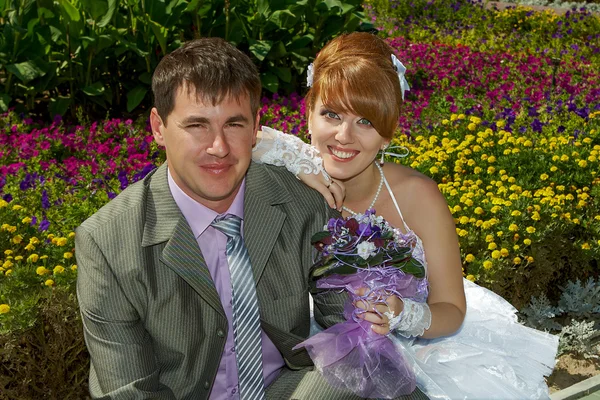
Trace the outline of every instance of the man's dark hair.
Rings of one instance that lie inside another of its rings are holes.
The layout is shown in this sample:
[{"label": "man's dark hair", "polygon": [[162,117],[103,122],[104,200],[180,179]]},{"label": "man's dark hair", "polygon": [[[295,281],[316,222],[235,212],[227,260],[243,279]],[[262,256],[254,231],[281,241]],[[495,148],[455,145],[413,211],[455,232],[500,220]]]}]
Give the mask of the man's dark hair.
[{"label": "man's dark hair", "polygon": [[165,124],[168,116],[173,110],[177,91],[180,87],[195,95],[204,102],[211,102],[215,105],[223,101],[226,97],[239,98],[245,95],[249,96],[251,110],[254,116],[258,110],[260,102],[261,84],[257,69],[248,56],[223,39],[217,38],[202,38],[187,42],[180,48],[165,56],[159,63],[153,75],[152,82],[152,89],[154,96],[154,103],[159,115]]}]

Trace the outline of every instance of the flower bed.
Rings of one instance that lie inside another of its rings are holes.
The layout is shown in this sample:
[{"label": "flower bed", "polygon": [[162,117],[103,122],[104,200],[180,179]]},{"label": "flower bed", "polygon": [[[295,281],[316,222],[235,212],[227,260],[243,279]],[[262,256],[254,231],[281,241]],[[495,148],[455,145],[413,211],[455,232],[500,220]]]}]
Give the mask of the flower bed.
[{"label": "flower bed", "polygon": [[[413,167],[435,179],[447,199],[457,225],[466,277],[496,291],[519,308],[543,293],[556,302],[560,296],[559,286],[575,278],[596,277],[600,250],[600,166],[600,48],[593,41],[599,19],[581,11],[560,17],[518,9],[495,12],[465,1],[435,3],[435,8],[415,0],[410,19],[399,5],[375,21],[408,69],[407,78],[412,87],[405,102],[395,143],[409,148],[410,156],[397,161]],[[146,121],[83,121],[78,126],[67,126],[58,119],[48,127],[12,113],[0,116],[0,274],[0,390],[20,398],[36,397],[40,390],[51,391],[58,398],[81,398],[85,388],[86,365],[74,295],[76,272],[73,229],[122,190],[164,161],[164,153],[155,146]],[[262,121],[266,125],[305,137],[304,103],[300,95],[263,98]],[[58,365],[57,354],[65,361],[62,372],[54,370],[53,378],[36,379],[37,371]],[[378,11],[378,2],[368,2],[372,12]],[[41,360],[54,360],[44,368]]]}]

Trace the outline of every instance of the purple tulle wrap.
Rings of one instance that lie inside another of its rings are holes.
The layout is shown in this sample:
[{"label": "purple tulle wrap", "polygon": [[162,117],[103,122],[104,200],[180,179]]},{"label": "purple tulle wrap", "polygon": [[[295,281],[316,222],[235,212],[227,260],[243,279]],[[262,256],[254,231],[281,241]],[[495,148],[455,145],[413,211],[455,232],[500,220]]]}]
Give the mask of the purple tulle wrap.
[{"label": "purple tulle wrap", "polygon": [[[365,311],[354,306],[355,302],[361,300],[365,302],[383,304],[388,296],[393,295],[422,302],[426,301],[428,291],[426,278],[419,279],[394,267],[380,267],[382,268],[359,269],[357,273],[349,275],[331,275],[318,280],[317,287],[322,288],[346,290],[349,294],[349,299],[345,306],[344,314],[346,321],[335,325],[315,335],[296,346],[294,349],[305,347],[316,367],[327,381],[334,387],[349,389],[360,397],[390,399],[413,392],[416,386],[414,373],[389,338],[372,331],[370,322],[365,321],[359,317]],[[361,288],[368,288],[363,297],[355,293]]]}]

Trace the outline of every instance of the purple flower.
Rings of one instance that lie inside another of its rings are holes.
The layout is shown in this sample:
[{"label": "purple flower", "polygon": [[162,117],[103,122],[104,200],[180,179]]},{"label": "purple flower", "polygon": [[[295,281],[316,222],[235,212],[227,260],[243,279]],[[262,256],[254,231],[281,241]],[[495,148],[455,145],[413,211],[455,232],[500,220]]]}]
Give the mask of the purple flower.
[{"label": "purple flower", "polygon": [[114,192],[110,191],[109,192],[108,190],[107,195],[109,199],[113,199],[117,196],[116,195]]},{"label": "purple flower", "polygon": [[50,225],[49,221],[44,217],[38,229],[38,230],[43,232],[48,230]]},{"label": "purple flower", "polygon": [[127,177],[127,173],[124,171],[120,171],[118,175],[118,180],[120,181],[121,185],[120,184],[120,189],[123,190],[129,185],[129,182]]},{"label": "purple flower", "polygon": [[531,126],[534,132],[542,132],[542,130],[543,124],[538,120],[540,119],[535,118],[531,124]]},{"label": "purple flower", "polygon": [[42,208],[45,209],[49,209],[51,205],[48,196],[47,191],[44,189],[42,192],[41,202],[42,204]]}]

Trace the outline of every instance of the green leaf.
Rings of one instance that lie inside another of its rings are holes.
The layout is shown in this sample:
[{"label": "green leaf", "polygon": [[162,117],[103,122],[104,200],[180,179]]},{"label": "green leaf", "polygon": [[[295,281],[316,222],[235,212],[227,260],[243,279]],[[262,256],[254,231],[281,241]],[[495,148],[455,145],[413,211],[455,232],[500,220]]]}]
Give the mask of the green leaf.
[{"label": "green leaf", "polygon": [[43,70],[38,67],[34,61],[27,61],[22,63],[7,65],[6,70],[12,73],[24,83],[26,83],[45,74]]},{"label": "green leaf", "polygon": [[167,39],[168,29],[154,21],[151,20],[149,15],[147,14],[149,24],[154,34],[158,41],[161,48],[163,54],[167,54]]},{"label": "green leaf", "polygon": [[291,42],[286,46],[289,52],[290,51],[309,47],[309,44],[314,40],[314,36],[309,34],[306,34],[308,35],[294,37]]},{"label": "green leaf", "polygon": [[268,55],[268,58],[272,60],[279,60],[288,54],[284,44],[280,41],[277,41],[272,47]]},{"label": "green leaf", "polygon": [[286,9],[287,10],[278,10],[273,13],[268,20],[274,23],[281,29],[288,29],[294,27],[299,18],[290,11]]},{"label": "green leaf", "polygon": [[59,97],[50,99],[50,103],[48,108],[51,117],[54,117],[56,115],[64,115],[68,109],[71,103],[71,99],[67,97]]},{"label": "green leaf", "polygon": [[48,9],[43,7],[39,7],[37,10],[38,13],[38,17],[43,18],[41,17],[45,18],[50,19],[55,17],[55,15],[52,11]]},{"label": "green leaf", "polygon": [[149,86],[151,85],[152,81],[152,74],[148,72],[144,72],[138,77],[139,81]]},{"label": "green leaf", "polygon": [[269,70],[275,73],[280,80],[287,83],[290,83],[292,78],[291,69],[286,67],[270,67]]},{"label": "green leaf", "polygon": [[316,233],[311,237],[311,244],[314,244],[323,240],[324,238],[331,237],[331,233],[328,231],[320,231]]},{"label": "green leaf", "polygon": [[10,103],[12,99],[11,96],[6,93],[0,93],[0,112],[2,112],[3,113],[7,111]]},{"label": "green leaf", "polygon": [[101,82],[96,82],[82,89],[82,90],[86,95],[91,96],[98,96],[104,93],[105,88]]},{"label": "green leaf", "polygon": [[108,25],[112,19],[115,12],[117,8],[117,0],[108,0],[108,9],[106,13],[103,17],[98,23],[97,25],[100,27],[104,27]]},{"label": "green leaf", "polygon": [[63,15],[67,18],[69,22],[76,22],[80,21],[80,13],[78,9],[72,4],[71,4],[69,0],[58,0],[58,4],[60,5],[61,9],[62,12],[63,10]]},{"label": "green leaf", "polygon": [[106,1],[102,0],[80,0],[81,6],[85,12],[89,14],[94,21],[98,21],[98,19],[106,13],[108,8]]},{"label": "green leaf", "polygon": [[277,76],[269,72],[264,72],[266,73],[261,73],[261,80],[263,88],[264,88],[273,93],[276,93],[278,89],[279,85],[278,79]]},{"label": "green leaf", "polygon": [[263,61],[264,59],[271,49],[273,45],[273,41],[265,41],[249,40],[250,45],[249,50],[259,61]]},{"label": "green leaf", "polygon": [[268,0],[258,0],[258,4],[257,11],[259,14],[263,14],[263,15],[268,13],[270,9],[269,2]]},{"label": "green leaf", "polygon": [[133,89],[127,93],[127,111],[130,112],[134,110],[143,100],[146,95],[147,91],[148,91],[146,87],[141,86],[137,86]]}]

